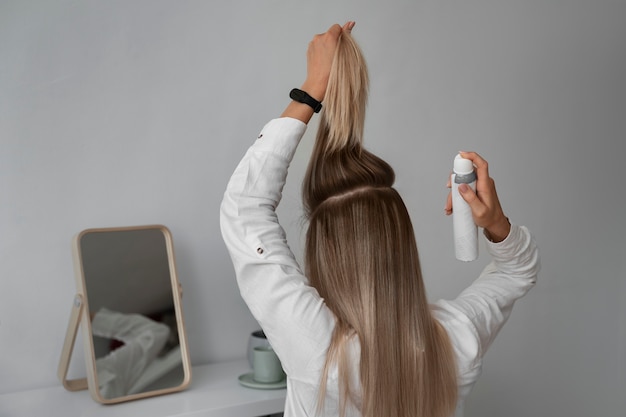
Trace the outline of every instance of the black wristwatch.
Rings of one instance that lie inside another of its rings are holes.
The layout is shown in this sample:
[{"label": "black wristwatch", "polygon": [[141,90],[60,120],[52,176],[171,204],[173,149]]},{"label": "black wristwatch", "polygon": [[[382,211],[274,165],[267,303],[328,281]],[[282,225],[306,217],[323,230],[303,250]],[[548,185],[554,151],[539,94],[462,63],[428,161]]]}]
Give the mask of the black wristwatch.
[{"label": "black wristwatch", "polygon": [[313,109],[315,113],[319,113],[322,108],[322,103],[316,100],[304,91],[296,88],[293,88],[290,93],[289,96],[292,100],[309,105]]}]

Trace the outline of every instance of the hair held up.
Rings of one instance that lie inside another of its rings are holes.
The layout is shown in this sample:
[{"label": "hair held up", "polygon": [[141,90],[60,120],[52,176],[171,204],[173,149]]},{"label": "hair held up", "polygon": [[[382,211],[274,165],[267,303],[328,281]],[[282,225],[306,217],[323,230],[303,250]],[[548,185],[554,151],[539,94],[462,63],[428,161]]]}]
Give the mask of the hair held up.
[{"label": "hair held up", "polygon": [[[326,381],[331,367],[337,366],[339,380],[339,415],[345,415],[347,407],[358,407],[362,416],[371,417],[384,415],[444,417],[453,414],[456,402],[456,370],[452,347],[444,329],[431,315],[423,286],[416,242],[409,214],[400,196],[392,186],[396,177],[390,165],[363,147],[363,135],[369,82],[367,68],[362,52],[348,31],[343,31],[339,39],[330,75],[316,140],[303,184],[303,202],[308,221],[305,248],[306,274],[336,319],[320,383],[319,408],[323,408],[327,398]],[[351,353],[354,339],[358,338],[360,352],[358,376],[351,366]]]},{"label": "hair held up", "polygon": [[358,45],[349,33],[344,31],[340,36],[333,63],[313,152],[303,185],[303,199],[307,215],[311,215],[318,205],[331,197],[336,197],[346,192],[364,187],[391,187],[395,179],[394,171],[389,164],[363,148],[363,135],[369,88],[369,79],[366,62]]}]

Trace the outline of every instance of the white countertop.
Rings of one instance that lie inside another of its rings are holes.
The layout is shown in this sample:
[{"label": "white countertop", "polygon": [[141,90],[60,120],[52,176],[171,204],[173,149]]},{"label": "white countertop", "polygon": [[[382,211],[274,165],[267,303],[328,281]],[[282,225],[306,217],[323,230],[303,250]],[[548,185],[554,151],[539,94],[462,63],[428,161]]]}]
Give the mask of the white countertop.
[{"label": "white countertop", "polygon": [[282,412],[284,408],[286,389],[270,390],[260,390],[247,388],[240,385],[237,378],[240,375],[251,371],[246,359],[232,362],[197,366],[192,367],[192,382],[189,388],[183,391],[114,405],[103,405],[94,401],[87,390],[76,392],[66,391],[59,382],[58,386],[0,395],[0,417],[46,417],[51,416],[76,417],[106,417],[110,416],[121,417],[130,416],[135,417],[148,416],[153,417],[188,416],[201,417],[234,417],[259,416]]}]

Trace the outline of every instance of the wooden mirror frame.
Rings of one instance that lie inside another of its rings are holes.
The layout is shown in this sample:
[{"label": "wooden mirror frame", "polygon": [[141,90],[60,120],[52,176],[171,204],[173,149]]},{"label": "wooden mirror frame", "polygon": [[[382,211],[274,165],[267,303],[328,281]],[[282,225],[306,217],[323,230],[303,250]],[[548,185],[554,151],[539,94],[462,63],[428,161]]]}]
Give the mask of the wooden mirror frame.
[{"label": "wooden mirror frame", "polygon": [[[188,348],[182,308],[182,288],[176,272],[173,242],[171,232],[164,226],[158,225],[87,229],[76,235],[73,241],[73,254],[77,292],[74,298],[57,373],[59,379],[67,390],[72,391],[84,390],[88,388],[93,399],[98,402],[105,404],[111,404],[181,391],[187,388],[191,382],[191,366]],[[126,231],[138,231],[147,229],[155,229],[161,231],[164,237],[167,252],[172,294],[177,326],[181,357],[181,362],[184,374],[182,383],[176,386],[144,392],[130,394],[114,398],[105,398],[101,395],[97,378],[96,361],[89,305],[88,306],[87,288],[81,250],[81,238],[89,233],[121,232]],[[80,325],[82,325],[87,378],[67,380],[68,370],[78,330]]]}]

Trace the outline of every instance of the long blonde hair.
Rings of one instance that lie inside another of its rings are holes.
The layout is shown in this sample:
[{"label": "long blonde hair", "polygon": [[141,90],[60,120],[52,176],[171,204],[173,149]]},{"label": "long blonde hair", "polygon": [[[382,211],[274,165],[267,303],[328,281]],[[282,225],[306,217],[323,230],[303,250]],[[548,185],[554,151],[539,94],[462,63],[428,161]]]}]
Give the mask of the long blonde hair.
[{"label": "long blonde hair", "polygon": [[[360,409],[364,417],[397,416],[447,417],[454,413],[457,395],[456,370],[453,350],[445,330],[432,316],[428,306],[413,228],[408,212],[398,192],[392,187],[395,180],[394,170],[386,162],[362,147],[363,134],[368,88],[367,68],[359,47],[345,30],[341,35],[335,56],[315,144],[303,185],[303,200],[309,224],[305,246],[305,263],[307,276],[336,317],[336,324],[329,348],[320,385],[319,408],[323,406],[329,369],[334,366],[338,367],[340,395],[340,415],[344,415],[348,403],[360,393]],[[360,387],[351,387],[348,345],[351,337],[357,337],[360,345]]]}]

